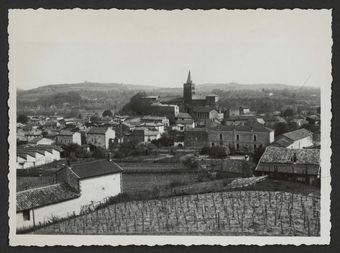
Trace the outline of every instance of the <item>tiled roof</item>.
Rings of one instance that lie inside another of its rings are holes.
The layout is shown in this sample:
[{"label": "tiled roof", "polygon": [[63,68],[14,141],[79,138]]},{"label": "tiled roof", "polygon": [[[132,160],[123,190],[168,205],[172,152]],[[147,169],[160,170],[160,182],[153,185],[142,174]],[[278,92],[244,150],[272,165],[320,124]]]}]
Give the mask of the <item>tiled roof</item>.
[{"label": "tiled roof", "polygon": [[225,125],[220,125],[213,129],[210,130],[225,131],[238,131],[243,132],[241,131],[248,132],[252,131],[257,132],[271,132],[272,130],[272,129],[265,127],[261,124],[256,122],[252,124],[240,125],[229,125],[231,126]]},{"label": "tiled roof", "polygon": [[95,177],[105,175],[111,174],[120,173],[123,171],[121,167],[114,162],[113,161],[109,161],[106,159],[99,159],[101,160],[96,160],[90,161],[71,164],[71,167],[74,172],[78,175],[80,179]]},{"label": "tiled roof", "polygon": [[94,127],[90,129],[88,133],[89,134],[105,134],[108,128],[106,127]]},{"label": "tiled roof", "polygon": [[276,140],[276,141],[271,144],[271,146],[281,147],[285,147],[285,148],[291,145],[291,143],[292,145],[294,141],[288,138],[283,137]]},{"label": "tiled roof", "polygon": [[192,118],[190,114],[188,113],[179,112],[178,116],[176,117],[180,118],[184,118],[191,119]]},{"label": "tiled roof", "polygon": [[318,149],[289,149],[278,147],[268,146],[265,151],[260,160],[260,163],[277,163],[288,164],[286,163],[292,164],[292,160],[294,156],[295,153],[296,156],[296,160],[295,164],[308,164],[319,165],[320,161],[320,150]]},{"label": "tiled roof", "polygon": [[312,132],[309,131],[303,128],[302,129],[294,130],[296,131],[289,132],[282,134],[284,136],[294,141],[297,140],[299,140],[309,136],[312,136]]},{"label": "tiled roof", "polygon": [[61,130],[59,134],[59,135],[64,136],[73,136],[74,133],[72,131],[66,130]]},{"label": "tiled roof", "polygon": [[73,191],[70,187],[65,184],[56,184],[37,188],[35,188],[23,191],[17,192],[16,197],[16,204],[17,212],[34,208],[48,205],[76,198],[80,196],[79,193]]},{"label": "tiled roof", "polygon": [[177,121],[176,119],[176,124],[184,124],[182,125],[189,124],[193,124],[194,120],[192,119],[187,119],[181,120],[183,119],[178,119]]}]

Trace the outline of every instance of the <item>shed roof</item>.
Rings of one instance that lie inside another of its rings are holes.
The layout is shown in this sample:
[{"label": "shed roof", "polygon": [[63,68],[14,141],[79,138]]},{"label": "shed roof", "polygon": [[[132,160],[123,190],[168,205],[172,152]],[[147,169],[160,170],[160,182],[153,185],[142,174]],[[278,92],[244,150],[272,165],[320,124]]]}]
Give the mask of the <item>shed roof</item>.
[{"label": "shed roof", "polygon": [[288,164],[286,163],[292,164],[292,159],[295,153],[296,159],[295,165],[296,164],[304,164],[319,165],[320,163],[320,150],[318,149],[289,149],[278,147],[268,146],[265,151],[261,158],[259,163],[277,163]]},{"label": "shed roof", "polygon": [[303,129],[300,129],[293,131],[282,134],[284,136],[294,141],[302,139],[309,136],[312,136],[312,132],[311,132],[306,129],[302,128]]},{"label": "shed roof", "polygon": [[107,159],[99,159],[101,160],[96,160],[84,162],[76,163],[71,165],[73,171],[78,175],[80,179],[82,179],[100,176],[111,174],[120,173],[124,170],[119,166],[119,165],[112,161],[108,161]]},{"label": "shed roof", "polygon": [[108,129],[108,127],[94,127],[90,129],[88,133],[89,134],[105,134]]},{"label": "shed roof", "polygon": [[80,196],[80,194],[74,191],[66,184],[62,183],[63,184],[57,184],[45,186],[44,187],[34,188],[18,192],[17,191],[16,198],[16,207],[18,212],[35,208],[52,204],[76,198]]}]

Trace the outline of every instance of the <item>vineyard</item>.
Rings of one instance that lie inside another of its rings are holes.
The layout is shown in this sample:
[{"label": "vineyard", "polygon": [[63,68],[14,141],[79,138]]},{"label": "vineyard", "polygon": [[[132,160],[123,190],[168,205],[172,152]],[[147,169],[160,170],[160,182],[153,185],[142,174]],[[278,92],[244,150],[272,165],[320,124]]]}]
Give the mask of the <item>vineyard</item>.
[{"label": "vineyard", "polygon": [[320,197],[313,194],[306,195],[282,192],[250,191],[236,191],[232,192],[209,193],[143,201],[135,201],[113,204],[81,216],[40,228],[33,233],[42,234],[155,234],[230,235],[262,235],[285,236],[318,236],[320,232]]}]

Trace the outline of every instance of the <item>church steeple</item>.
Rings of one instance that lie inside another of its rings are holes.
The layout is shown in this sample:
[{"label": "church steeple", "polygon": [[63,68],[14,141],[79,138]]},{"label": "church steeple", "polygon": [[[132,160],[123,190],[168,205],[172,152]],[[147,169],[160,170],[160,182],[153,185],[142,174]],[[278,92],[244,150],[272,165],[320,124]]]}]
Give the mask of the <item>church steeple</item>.
[{"label": "church steeple", "polygon": [[191,77],[191,73],[189,69],[188,77],[187,78],[187,82],[185,83],[192,83]]}]

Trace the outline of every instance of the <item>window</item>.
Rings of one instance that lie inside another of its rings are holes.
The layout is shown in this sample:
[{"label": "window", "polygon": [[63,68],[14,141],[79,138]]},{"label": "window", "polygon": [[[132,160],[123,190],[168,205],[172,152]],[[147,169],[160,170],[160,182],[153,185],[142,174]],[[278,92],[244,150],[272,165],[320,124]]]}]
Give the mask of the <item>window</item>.
[{"label": "window", "polygon": [[257,139],[257,136],[255,134],[253,137],[254,141],[258,140]]},{"label": "window", "polygon": [[215,143],[210,144],[212,145],[213,148],[215,145]]},{"label": "window", "polygon": [[23,220],[25,221],[29,221],[30,219],[30,210],[24,210],[23,213]]},{"label": "window", "polygon": [[258,145],[254,144],[254,150],[256,150],[257,146]]},{"label": "window", "polygon": [[238,133],[236,136],[236,140],[239,141],[239,137],[240,137]]},{"label": "window", "polygon": [[220,140],[222,140],[222,136],[223,137],[221,133],[219,136]]},{"label": "window", "polygon": [[239,150],[240,148],[239,144],[237,144],[236,149]]}]

